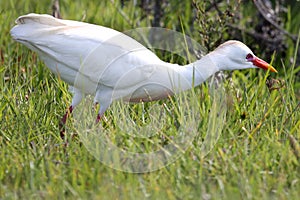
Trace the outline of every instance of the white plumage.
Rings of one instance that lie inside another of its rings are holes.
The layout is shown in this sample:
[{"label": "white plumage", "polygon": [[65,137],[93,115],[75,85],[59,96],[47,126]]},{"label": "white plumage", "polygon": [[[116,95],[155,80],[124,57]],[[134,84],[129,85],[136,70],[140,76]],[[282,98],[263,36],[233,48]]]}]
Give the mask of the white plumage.
[{"label": "white plumage", "polygon": [[[228,41],[221,45],[215,50],[197,61],[186,66],[180,66],[176,64],[170,64],[159,59],[155,54],[133,39],[119,32],[109,28],[76,21],[58,19],[48,15],[32,14],[21,16],[16,20],[17,25],[11,29],[11,36],[17,41],[25,45],[37,53],[50,69],[54,73],[70,85],[74,87],[74,94],[71,106],[70,111],[79,103],[84,94],[95,94],[95,103],[100,103],[100,107],[98,119],[102,116],[113,100],[120,99],[133,102],[150,101],[160,99],[181,91],[191,88],[193,80],[196,87],[216,72],[222,70],[228,70],[252,68],[258,67],[272,71],[276,71],[272,66],[255,56],[251,50],[245,45],[238,41]],[[63,120],[64,123],[67,113]]]}]

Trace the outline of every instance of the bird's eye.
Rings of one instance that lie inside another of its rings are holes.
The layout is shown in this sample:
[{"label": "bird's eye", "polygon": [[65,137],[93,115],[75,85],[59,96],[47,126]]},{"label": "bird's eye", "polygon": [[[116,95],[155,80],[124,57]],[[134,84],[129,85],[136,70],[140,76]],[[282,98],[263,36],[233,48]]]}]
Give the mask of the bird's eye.
[{"label": "bird's eye", "polygon": [[249,62],[250,61],[253,59],[253,56],[250,52],[249,54],[247,54],[246,58]]}]

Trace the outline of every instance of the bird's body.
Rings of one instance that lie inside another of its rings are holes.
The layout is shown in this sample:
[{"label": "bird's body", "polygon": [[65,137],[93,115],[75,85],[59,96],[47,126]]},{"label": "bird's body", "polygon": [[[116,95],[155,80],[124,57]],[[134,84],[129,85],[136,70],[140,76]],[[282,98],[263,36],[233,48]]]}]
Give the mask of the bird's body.
[{"label": "bird's body", "polygon": [[182,66],[165,62],[159,59],[155,54],[133,39],[113,29],[81,22],[66,20],[60,20],[48,15],[29,14],[19,17],[16,21],[17,25],[11,30],[12,37],[17,41],[24,44],[37,53],[50,69],[54,73],[74,88],[74,96],[72,101],[71,110],[80,102],[84,94],[95,94],[95,103],[100,103],[100,109],[98,117],[102,116],[113,100],[120,99],[133,102],[148,101],[157,100],[200,84],[212,75],[218,71],[259,67],[276,71],[274,68],[262,60],[256,57],[248,47],[239,41],[229,41],[220,46],[214,51],[205,56],[199,60],[186,66]]}]

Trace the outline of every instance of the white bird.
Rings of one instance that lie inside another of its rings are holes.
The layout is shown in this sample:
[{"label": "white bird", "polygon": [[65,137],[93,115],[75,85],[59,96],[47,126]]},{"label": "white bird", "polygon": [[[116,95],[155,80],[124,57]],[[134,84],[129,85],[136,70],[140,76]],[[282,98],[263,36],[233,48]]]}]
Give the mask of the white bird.
[{"label": "white bird", "polygon": [[232,40],[226,42],[196,62],[184,66],[168,63],[161,60],[151,51],[130,37],[115,30],[101,26],[75,21],[58,19],[49,15],[31,14],[20,16],[16,21],[17,25],[12,28],[10,32],[14,40],[23,44],[37,53],[50,69],[54,73],[74,88],[74,94],[71,105],[68,112],[64,116],[61,122],[65,123],[68,115],[78,105],[85,94],[95,94],[94,103],[100,103],[100,108],[97,117],[98,122],[113,100],[121,99],[131,102],[151,101],[165,98],[175,93],[189,89],[202,83],[212,75],[221,70],[230,70],[252,68],[262,68],[273,72],[277,72],[270,64],[255,56],[247,46],[241,42]]}]

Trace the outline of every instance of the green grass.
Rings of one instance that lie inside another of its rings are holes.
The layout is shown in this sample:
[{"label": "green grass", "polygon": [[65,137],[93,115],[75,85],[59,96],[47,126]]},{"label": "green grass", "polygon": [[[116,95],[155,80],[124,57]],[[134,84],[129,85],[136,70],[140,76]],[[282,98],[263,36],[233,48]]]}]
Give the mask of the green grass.
[{"label": "green grass", "polygon": [[[17,1],[0,1],[0,49],[1,53],[0,68],[0,128],[0,199],[75,199],[194,199],[298,199],[300,195],[300,165],[299,161],[300,115],[299,109],[300,93],[299,79],[296,75],[300,68],[296,64],[298,43],[289,45],[287,55],[294,58],[292,63],[287,59],[276,58],[273,63],[280,73],[268,76],[268,72],[253,69],[233,72],[231,81],[226,81],[223,85],[226,92],[226,117],[224,125],[220,128],[209,118],[216,115],[208,84],[204,84],[190,91],[168,100],[145,104],[131,105],[116,103],[106,113],[106,119],[102,123],[103,131],[118,147],[135,152],[144,151],[149,152],[168,141],[168,137],[176,137],[179,128],[193,121],[192,129],[198,132],[191,145],[176,161],[161,169],[153,172],[136,174],[119,171],[102,164],[87,150],[78,137],[69,141],[69,146],[65,147],[64,142],[59,136],[58,123],[71,99],[67,86],[53,75],[37,57],[36,54],[11,39],[9,32],[17,16],[31,12],[51,13],[51,5],[43,1],[31,1],[27,0]],[[121,15],[119,11],[119,5],[114,5],[109,1],[63,1],[61,9],[64,18],[80,20],[86,15],[84,21],[100,24],[120,30],[126,30],[138,26],[148,26],[150,19],[139,20],[140,11],[128,2]],[[143,133],[147,127],[157,125],[156,120],[166,120],[158,134],[148,138],[134,138],[121,128],[131,130],[131,125],[126,125],[129,118],[135,122],[135,128]],[[206,150],[202,143],[210,133],[221,129],[221,134],[216,144]],[[76,114],[67,124],[69,134],[78,133]],[[269,90],[265,80],[277,79],[273,86],[279,89]],[[288,23],[295,24],[300,21],[299,17],[291,17]],[[177,11],[168,18],[176,19],[181,13]],[[294,34],[298,34],[299,28],[292,25]],[[88,117],[95,117],[95,112],[91,109]],[[161,119],[158,111],[162,110],[165,117]],[[172,29],[172,20],[165,23]],[[188,16],[184,13],[182,19]],[[195,39],[200,40],[195,33]],[[124,20],[124,13],[128,19]]]}]

